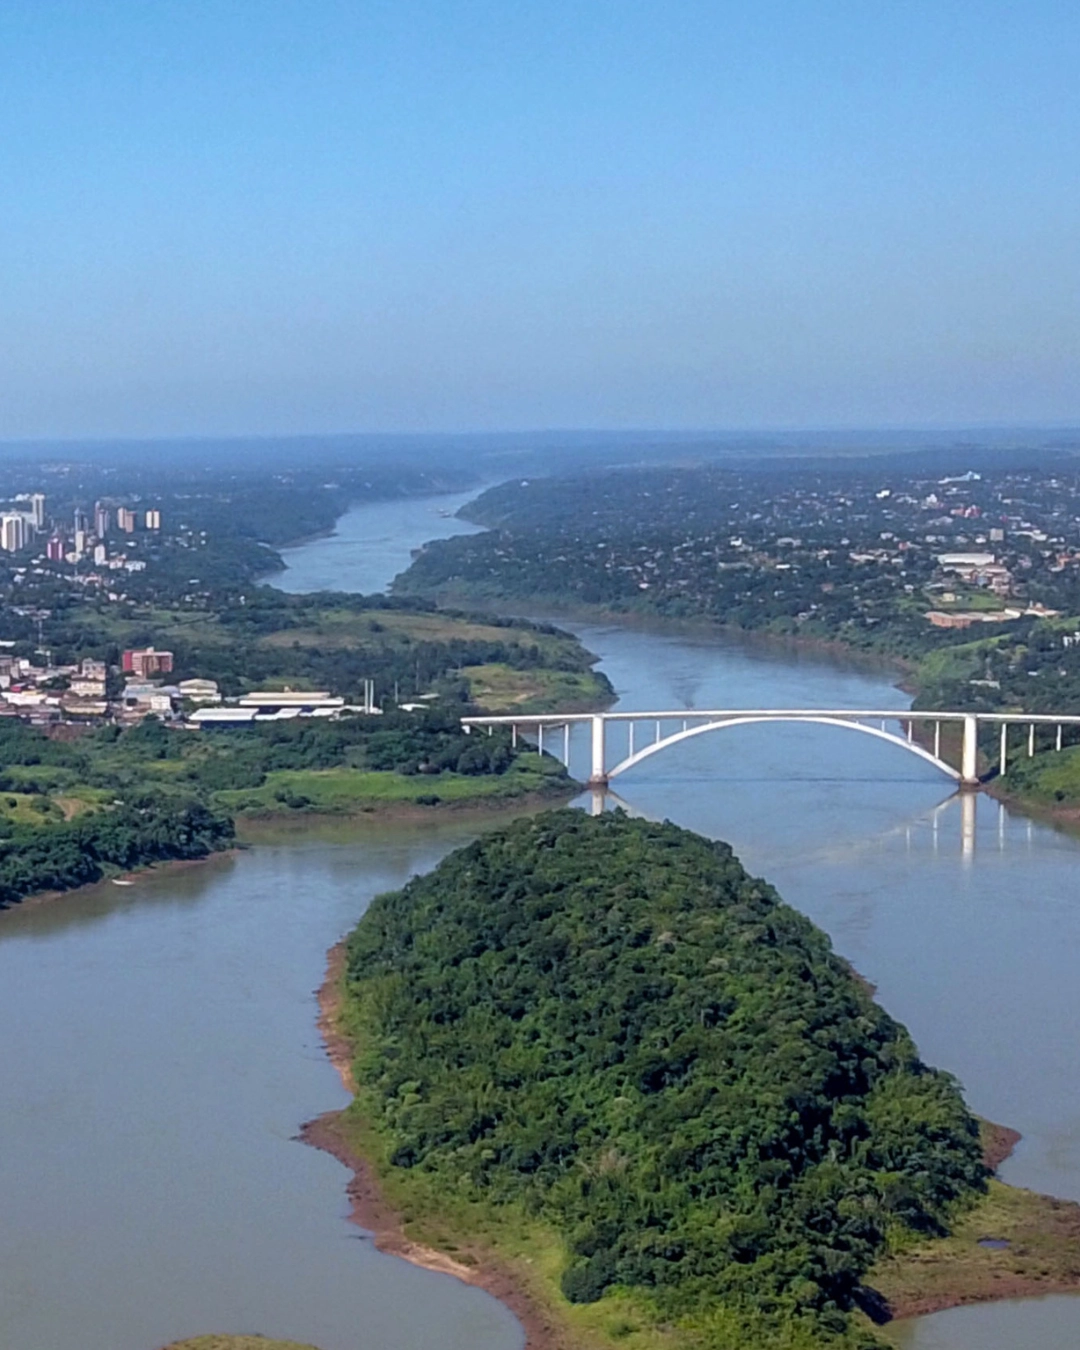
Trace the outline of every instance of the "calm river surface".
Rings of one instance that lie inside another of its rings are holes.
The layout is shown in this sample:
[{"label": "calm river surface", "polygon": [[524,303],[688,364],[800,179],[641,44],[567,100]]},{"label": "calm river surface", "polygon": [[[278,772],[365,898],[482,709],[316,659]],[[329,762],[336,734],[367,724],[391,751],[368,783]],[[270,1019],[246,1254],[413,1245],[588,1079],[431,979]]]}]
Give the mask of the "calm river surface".
[{"label": "calm river surface", "polygon": [[[485,1294],[379,1254],[346,1219],[343,1168],[292,1138],[304,1119],[343,1104],[344,1094],[319,1045],[314,997],[329,946],[355,923],[372,896],[429,867],[476,828],[434,821],[421,827],[351,826],[284,832],[235,857],[0,915],[0,980],[10,1025],[0,1044],[0,1346],[5,1350],[146,1350],[204,1331],[256,1331],[313,1342],[324,1350],[516,1350],[522,1338],[513,1317]],[[1075,1034],[1080,1022],[1080,896],[1077,884],[1080,843],[981,801],[965,829],[960,805],[928,764],[873,739],[823,727],[749,727],[690,742],[644,763],[617,783],[628,806],[731,841],[745,863],[823,927],[914,1034],[926,1059],[958,1074],[976,1111],[1022,1130],[1025,1140],[1003,1171],[1008,1180],[1080,1200],[1080,1078],[1075,1071]],[[887,677],[781,652],[603,627],[572,625],[599,656],[625,707],[782,706],[905,706]],[[360,507],[342,520],[337,535],[289,552],[285,589],[380,589],[424,539],[462,528],[439,514],[461,498]],[[942,1313],[905,1331],[907,1350],[1052,1350],[1080,1345],[1080,1299],[1051,1299]]]}]

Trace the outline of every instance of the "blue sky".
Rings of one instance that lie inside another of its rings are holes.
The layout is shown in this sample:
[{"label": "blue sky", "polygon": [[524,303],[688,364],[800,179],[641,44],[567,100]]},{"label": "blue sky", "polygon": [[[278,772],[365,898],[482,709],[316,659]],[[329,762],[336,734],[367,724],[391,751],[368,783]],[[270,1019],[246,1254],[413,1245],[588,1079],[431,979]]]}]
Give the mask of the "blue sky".
[{"label": "blue sky", "polygon": [[0,4],[0,438],[577,427],[722,428],[1080,424],[1080,5],[1048,0],[665,0],[38,0]]}]

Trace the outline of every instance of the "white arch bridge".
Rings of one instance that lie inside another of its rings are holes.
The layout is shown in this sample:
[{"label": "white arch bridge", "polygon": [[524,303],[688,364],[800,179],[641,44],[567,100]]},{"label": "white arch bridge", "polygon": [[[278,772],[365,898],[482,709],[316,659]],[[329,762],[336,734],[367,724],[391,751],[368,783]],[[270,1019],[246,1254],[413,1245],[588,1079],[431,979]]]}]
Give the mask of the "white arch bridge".
[{"label": "white arch bridge", "polygon": [[[535,737],[539,751],[548,751],[569,765],[571,727],[587,723],[591,729],[591,758],[590,787],[601,787],[664,749],[704,734],[756,723],[811,723],[862,733],[895,745],[928,762],[965,788],[979,786],[979,728],[990,725],[997,729],[998,768],[1003,774],[1018,746],[1013,727],[1027,734],[1020,740],[1020,752],[1032,756],[1037,748],[1061,750],[1065,726],[1080,726],[1080,715],[855,709],[752,709],[625,711],[590,713],[479,716],[462,718],[465,731],[508,727],[515,742],[522,736]],[[621,758],[608,732],[615,724],[627,725]]]}]

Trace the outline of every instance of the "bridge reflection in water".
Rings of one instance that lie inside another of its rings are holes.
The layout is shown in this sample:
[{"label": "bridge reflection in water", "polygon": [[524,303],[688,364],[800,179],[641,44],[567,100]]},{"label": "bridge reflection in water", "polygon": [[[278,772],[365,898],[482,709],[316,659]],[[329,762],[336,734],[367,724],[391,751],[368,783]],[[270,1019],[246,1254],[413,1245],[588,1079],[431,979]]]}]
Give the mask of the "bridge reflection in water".
[{"label": "bridge reflection in water", "polygon": [[[1004,804],[969,791],[957,791],[935,805],[932,809],[875,834],[844,845],[842,851],[846,856],[873,852],[892,839],[903,838],[909,850],[928,837],[932,854],[947,853],[957,847],[964,862],[972,862],[976,856],[977,827],[980,814],[992,812],[996,820],[995,851],[1002,853],[1016,844],[1016,832],[1007,830],[1009,814]],[[594,817],[606,811],[621,810],[633,819],[656,819],[609,788],[590,786],[582,803]],[[1033,843],[1034,823],[1031,819],[1023,819],[1023,836],[1029,849]],[[835,862],[837,849],[830,850],[830,860]]]}]

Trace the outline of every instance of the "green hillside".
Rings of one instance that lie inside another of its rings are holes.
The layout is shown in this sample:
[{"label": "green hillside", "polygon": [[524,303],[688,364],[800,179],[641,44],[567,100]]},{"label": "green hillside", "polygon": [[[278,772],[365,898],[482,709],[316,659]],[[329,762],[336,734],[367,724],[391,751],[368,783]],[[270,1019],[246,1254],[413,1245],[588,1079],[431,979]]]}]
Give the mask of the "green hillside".
[{"label": "green hillside", "polygon": [[976,1125],[951,1077],[922,1065],[907,1032],[880,1009],[820,931],[742,869],[729,848],[672,826],[564,811],[517,823],[454,853],[431,874],[375,901],[349,942],[346,1021],[358,1044],[356,1116],[382,1158],[391,1194],[409,1211],[429,1210],[460,1239],[479,1224],[497,1248],[500,1214],[518,1235],[515,1248],[588,1344],[792,1347],[870,1343],[849,1317],[862,1275],[892,1240],[947,1232],[951,1213],[986,1187]]}]

